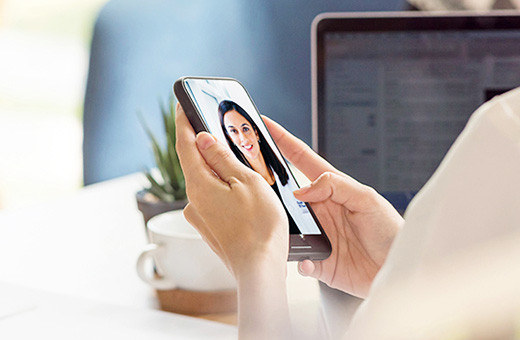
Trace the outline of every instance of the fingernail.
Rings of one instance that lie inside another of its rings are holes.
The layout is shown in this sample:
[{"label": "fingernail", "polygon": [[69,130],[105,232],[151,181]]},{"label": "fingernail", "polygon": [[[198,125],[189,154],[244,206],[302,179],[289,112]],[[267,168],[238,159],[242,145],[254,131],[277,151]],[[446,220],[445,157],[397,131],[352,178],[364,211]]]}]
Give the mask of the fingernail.
[{"label": "fingernail", "polygon": [[303,275],[303,270],[302,268],[303,262],[299,262],[298,265],[298,272]]},{"label": "fingernail", "polygon": [[216,141],[214,137],[208,133],[203,132],[198,134],[196,138],[196,142],[199,148],[203,150],[205,150],[211,146],[212,145],[216,143]]}]

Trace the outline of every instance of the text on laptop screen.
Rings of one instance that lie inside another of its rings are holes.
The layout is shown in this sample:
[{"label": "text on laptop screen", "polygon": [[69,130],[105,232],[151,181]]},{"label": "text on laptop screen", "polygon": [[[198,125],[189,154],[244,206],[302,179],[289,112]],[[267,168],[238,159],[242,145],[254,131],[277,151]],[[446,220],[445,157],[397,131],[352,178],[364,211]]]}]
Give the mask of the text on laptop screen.
[{"label": "text on laptop screen", "polygon": [[445,31],[343,32],[331,32],[323,36],[322,94],[319,107],[319,151],[336,167],[361,181],[374,187],[390,199],[408,201],[425,183],[435,170],[473,111],[486,100],[520,85],[520,30],[449,30]]}]

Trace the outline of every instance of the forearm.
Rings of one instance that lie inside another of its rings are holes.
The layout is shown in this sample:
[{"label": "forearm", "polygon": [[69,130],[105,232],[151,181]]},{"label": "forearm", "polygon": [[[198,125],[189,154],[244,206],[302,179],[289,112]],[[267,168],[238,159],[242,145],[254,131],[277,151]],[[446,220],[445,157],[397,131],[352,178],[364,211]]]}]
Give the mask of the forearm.
[{"label": "forearm", "polygon": [[291,339],[291,328],[286,288],[286,263],[274,265],[269,261],[262,261],[262,262],[252,265],[237,277],[238,287],[238,313],[239,339]]}]

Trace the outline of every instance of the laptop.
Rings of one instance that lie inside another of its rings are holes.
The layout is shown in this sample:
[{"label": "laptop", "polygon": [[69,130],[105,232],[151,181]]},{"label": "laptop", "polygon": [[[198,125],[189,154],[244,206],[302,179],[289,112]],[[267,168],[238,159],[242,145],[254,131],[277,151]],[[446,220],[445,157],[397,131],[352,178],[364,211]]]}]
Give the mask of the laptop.
[{"label": "laptop", "polygon": [[411,199],[431,176],[475,109],[490,98],[520,85],[520,11],[497,11],[487,13],[449,12],[325,13],[315,18],[312,27],[313,148],[337,168],[379,191],[403,214]]}]

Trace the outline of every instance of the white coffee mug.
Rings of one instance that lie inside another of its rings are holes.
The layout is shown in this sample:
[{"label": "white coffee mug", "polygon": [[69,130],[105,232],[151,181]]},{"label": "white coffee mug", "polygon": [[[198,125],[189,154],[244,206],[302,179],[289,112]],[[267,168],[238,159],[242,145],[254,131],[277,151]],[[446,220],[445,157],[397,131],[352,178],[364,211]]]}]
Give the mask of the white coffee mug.
[{"label": "white coffee mug", "polygon": [[[181,210],[159,214],[149,220],[147,224],[150,243],[145,248],[137,260],[137,273],[141,279],[159,290],[178,289],[197,291],[214,291],[236,289],[236,282],[220,259],[202,239],[199,233],[186,221]],[[147,266],[147,262],[153,259],[157,270],[157,275],[153,273],[151,266]]]}]

